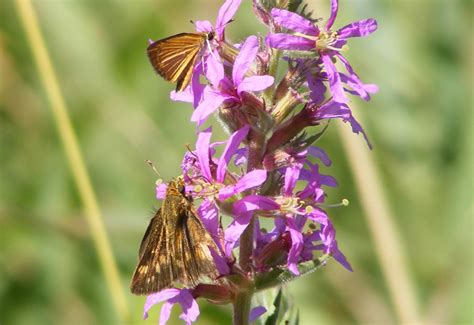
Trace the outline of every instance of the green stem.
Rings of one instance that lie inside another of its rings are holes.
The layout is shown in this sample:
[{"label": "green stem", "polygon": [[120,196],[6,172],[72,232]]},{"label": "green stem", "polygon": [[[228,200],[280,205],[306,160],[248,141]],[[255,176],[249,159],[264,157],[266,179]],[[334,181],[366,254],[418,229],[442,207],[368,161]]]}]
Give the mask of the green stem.
[{"label": "green stem", "polygon": [[238,294],[235,300],[234,304],[233,325],[249,325],[249,318],[251,306],[251,300],[253,292],[244,291]]}]

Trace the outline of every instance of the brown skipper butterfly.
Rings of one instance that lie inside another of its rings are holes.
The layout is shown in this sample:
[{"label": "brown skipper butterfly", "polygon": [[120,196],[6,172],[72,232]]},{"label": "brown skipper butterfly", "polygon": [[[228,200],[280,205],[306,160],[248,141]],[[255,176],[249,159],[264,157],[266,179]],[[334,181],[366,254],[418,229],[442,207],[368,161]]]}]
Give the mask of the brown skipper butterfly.
[{"label": "brown skipper butterfly", "polygon": [[185,287],[194,287],[205,278],[216,279],[218,274],[210,251],[210,247],[217,252],[217,246],[197,215],[190,196],[186,196],[183,178],[179,177],[169,183],[166,192],[166,196],[161,207],[154,215],[146,231],[139,250],[139,261],[132,278],[130,288],[132,293],[139,295],[147,295],[173,286],[178,283]]}]

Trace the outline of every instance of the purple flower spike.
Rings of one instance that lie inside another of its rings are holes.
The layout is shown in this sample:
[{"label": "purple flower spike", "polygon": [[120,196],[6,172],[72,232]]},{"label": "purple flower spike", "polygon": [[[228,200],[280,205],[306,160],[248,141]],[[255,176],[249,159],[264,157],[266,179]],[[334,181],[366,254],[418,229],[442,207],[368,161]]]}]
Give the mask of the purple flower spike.
[{"label": "purple flower spike", "polygon": [[[160,63],[174,72],[170,79],[182,78],[194,64],[189,88],[171,94],[172,100],[187,102],[194,107],[190,120],[197,125],[196,144],[184,154],[181,165],[184,194],[180,184],[178,193],[172,193],[165,183],[156,182],[156,198],[164,200],[161,211],[177,207],[180,222],[187,222],[189,232],[174,238],[175,246],[167,247],[163,267],[147,269],[142,257],[155,254],[161,248],[146,242],[140,249],[141,260],[137,270],[146,284],[152,284],[159,277],[166,281],[162,291],[148,296],[144,308],[144,319],[154,304],[162,303],[159,324],[166,324],[176,303],[183,309],[180,318],[188,325],[199,317],[198,296],[214,304],[232,304],[236,315],[253,323],[268,311],[262,306],[243,307],[237,300],[241,294],[251,295],[269,286],[280,286],[286,277],[273,277],[275,269],[298,276],[300,268],[313,265],[305,262],[330,256],[350,272],[353,268],[339,248],[334,225],[325,207],[346,206],[346,199],[338,205],[326,188],[339,186],[337,180],[326,172],[333,163],[323,148],[324,141],[313,144],[325,135],[331,119],[339,119],[351,126],[353,133],[361,133],[371,148],[366,135],[349,106],[349,96],[356,96],[368,102],[379,89],[376,85],[362,81],[344,56],[349,39],[366,37],[378,29],[375,19],[363,19],[350,23],[339,29],[335,28],[339,7],[339,0],[331,0],[330,15],[326,22],[276,7],[276,1],[252,0],[254,12],[268,31],[265,41],[254,35],[246,36],[237,45],[226,38],[225,31],[241,4],[242,0],[223,0],[214,25],[208,21],[197,21],[195,26],[200,35],[176,35],[190,41],[189,46],[180,46],[171,39],[172,51],[159,53]],[[165,277],[159,270],[173,268],[174,261],[189,269],[193,281],[178,283],[175,276]],[[204,244],[209,250],[198,256],[200,264],[177,248]],[[212,122],[209,117],[216,113],[226,138],[214,139]],[[203,242],[194,236],[192,221],[202,232]],[[137,288],[132,280],[132,293]],[[151,230],[156,232],[156,221]]]}]

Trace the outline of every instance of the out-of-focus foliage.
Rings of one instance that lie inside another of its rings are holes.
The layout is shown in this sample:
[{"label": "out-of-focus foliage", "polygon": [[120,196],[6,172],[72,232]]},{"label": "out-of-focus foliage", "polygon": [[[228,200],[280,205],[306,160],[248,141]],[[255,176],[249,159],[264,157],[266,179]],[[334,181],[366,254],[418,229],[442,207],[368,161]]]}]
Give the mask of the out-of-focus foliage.
[{"label": "out-of-focus foliage", "polygon": [[[359,114],[375,146],[373,151],[405,249],[425,320],[429,323],[450,324],[472,323],[472,208],[472,70],[472,6],[469,1],[393,1],[342,1],[338,24],[372,16],[379,21],[379,30],[369,38],[353,43],[348,55],[362,80],[379,84],[380,91],[369,104],[356,102]],[[158,204],[154,197],[155,174],[143,163],[147,159],[154,161],[164,178],[168,179],[179,174],[179,162],[187,144],[195,141],[194,128],[189,121],[191,107],[168,100],[169,91],[174,87],[156,76],[147,61],[145,50],[148,38],[156,39],[194,28],[188,20],[215,19],[220,1],[149,0],[137,1],[57,1],[39,0],[34,3],[100,203],[125,288],[135,265],[138,246],[154,206]],[[0,324],[113,324],[117,321],[76,192],[24,32],[12,1],[2,0],[0,4]],[[331,191],[328,201],[351,200],[351,206],[329,211],[337,227],[339,244],[355,270],[352,274],[331,262],[323,269],[288,286],[300,310],[300,324],[395,323],[396,319],[347,163],[334,127],[330,128],[323,142],[335,164],[324,172],[337,176],[341,187]],[[251,13],[251,1],[245,1],[229,30],[230,37],[237,42],[250,33],[265,32]],[[221,324],[230,322],[230,308],[201,304],[201,324]],[[134,321],[140,322],[144,298],[128,295]],[[328,1],[308,0],[316,15],[327,16]],[[159,313],[156,309],[147,322],[155,324]]]}]

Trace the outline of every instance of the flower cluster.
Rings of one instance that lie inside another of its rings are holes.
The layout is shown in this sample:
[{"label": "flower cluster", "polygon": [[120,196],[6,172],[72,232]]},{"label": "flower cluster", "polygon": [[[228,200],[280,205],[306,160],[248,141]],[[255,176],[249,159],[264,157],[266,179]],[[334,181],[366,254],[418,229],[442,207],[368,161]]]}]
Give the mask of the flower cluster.
[{"label": "flower cluster", "polygon": [[[258,19],[269,28],[265,37],[251,35],[239,44],[231,43],[224,34],[240,5],[241,0],[226,0],[219,11],[215,27],[208,21],[196,21],[197,32],[211,32],[215,35],[196,62],[191,83],[183,92],[171,92],[171,99],[192,103],[194,110],[191,117],[198,130],[196,146],[186,153],[181,164],[187,192],[199,204],[198,213],[203,223],[216,242],[219,252],[212,252],[220,276],[215,283],[201,284],[194,288],[171,288],[149,296],[145,306],[145,315],[154,304],[165,301],[161,310],[160,325],[168,320],[172,304],[179,303],[184,311],[181,317],[188,324],[196,320],[200,312],[195,299],[200,296],[217,303],[235,303],[236,296],[249,287],[256,291],[255,279],[274,270],[285,270],[296,277],[300,274],[299,264],[324,256],[331,256],[345,268],[352,271],[351,266],[339,248],[334,227],[325,209],[327,205],[324,187],[337,187],[336,179],[320,172],[320,166],[331,166],[331,160],[322,148],[314,146],[314,142],[322,136],[331,119],[341,119],[352,127],[353,132],[362,134],[370,147],[366,134],[354,117],[349,106],[349,95],[356,96],[368,101],[377,88],[374,84],[364,84],[343,55],[350,38],[367,36],[378,28],[375,19],[360,20],[338,29],[333,28],[338,10],[338,0],[331,0],[330,18],[324,23],[305,11],[305,6],[278,7],[274,1],[253,0],[254,12]],[[231,136],[225,141],[213,142],[209,118],[213,113]],[[267,311],[259,306],[252,309],[247,319],[255,319]],[[166,184],[157,186],[157,198],[164,198]],[[281,78],[281,71],[284,64],[286,70]],[[268,230],[261,226],[265,220]]]}]

